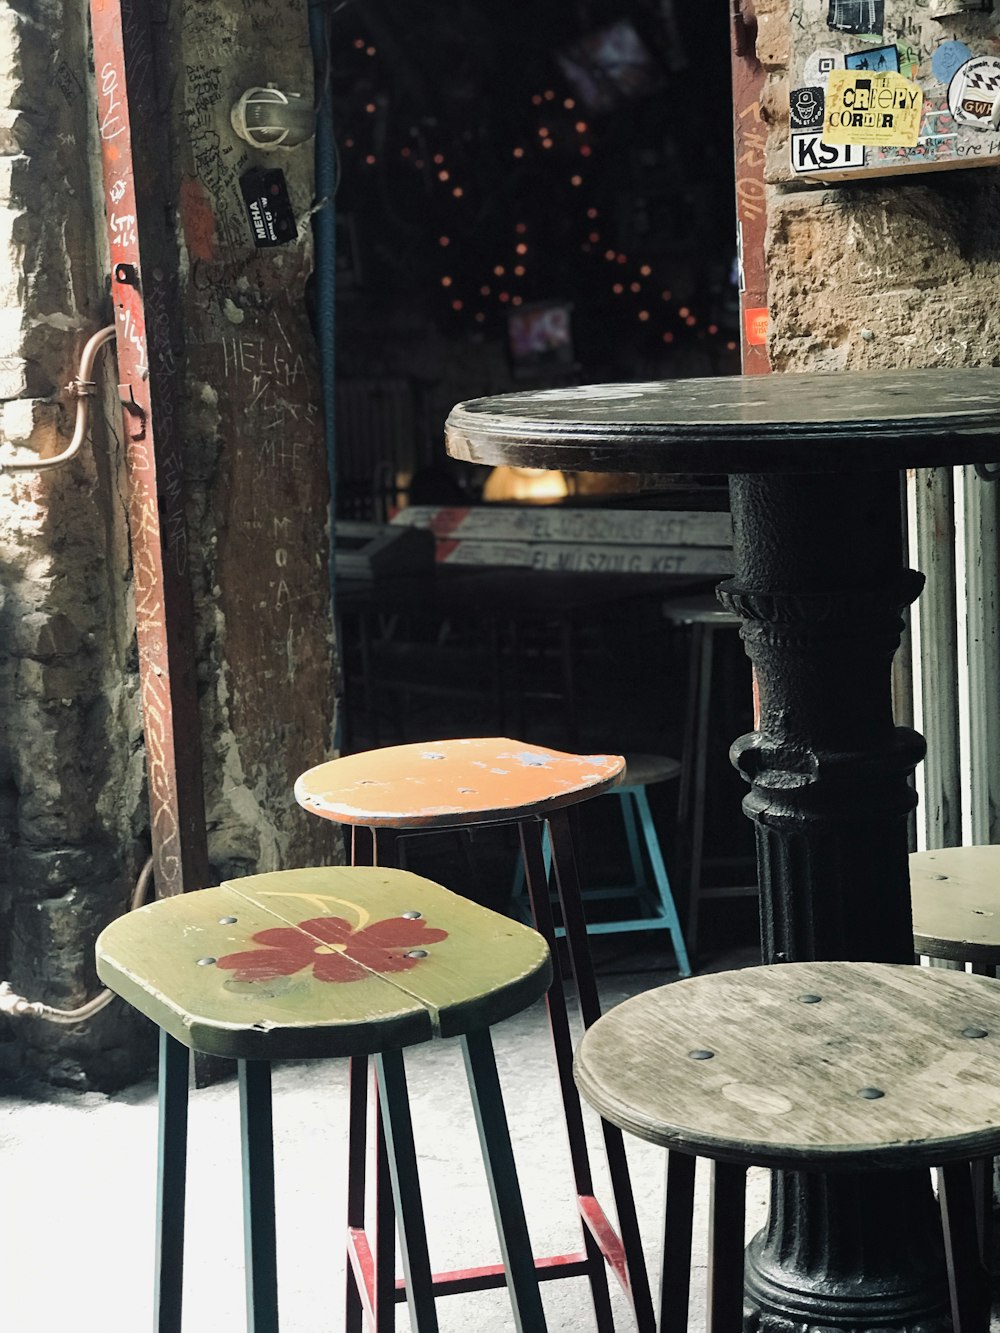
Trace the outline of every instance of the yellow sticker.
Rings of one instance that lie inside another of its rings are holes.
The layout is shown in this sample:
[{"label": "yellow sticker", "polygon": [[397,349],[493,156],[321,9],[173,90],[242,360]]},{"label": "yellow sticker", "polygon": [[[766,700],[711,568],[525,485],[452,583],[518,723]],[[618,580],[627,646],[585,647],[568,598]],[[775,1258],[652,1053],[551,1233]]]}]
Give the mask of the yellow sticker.
[{"label": "yellow sticker", "polygon": [[922,89],[895,71],[876,73],[867,71],[834,69],[829,73],[826,96],[826,107],[822,141],[829,144],[915,147],[918,143],[923,97]]}]

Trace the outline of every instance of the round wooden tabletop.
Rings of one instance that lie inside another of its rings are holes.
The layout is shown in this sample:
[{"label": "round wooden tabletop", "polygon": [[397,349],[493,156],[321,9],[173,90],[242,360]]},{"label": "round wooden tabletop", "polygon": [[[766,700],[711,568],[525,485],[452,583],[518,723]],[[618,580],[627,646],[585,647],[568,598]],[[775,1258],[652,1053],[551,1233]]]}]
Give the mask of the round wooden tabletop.
[{"label": "round wooden tabletop", "polygon": [[568,470],[725,473],[840,470],[935,466],[1000,460],[1000,368],[965,368],[880,372],[811,373],[591,385],[504,395],[459,403],[446,422],[446,447],[453,456],[481,463]]},{"label": "round wooden tabletop", "polygon": [[645,992],[613,1008],[586,1032],[576,1054],[575,1077],[583,1095],[606,1119],[641,1138],[691,1154],[764,1166],[819,1170],[940,1164],[997,1153],[1000,1139],[1000,981],[948,970],[889,964],[832,962],[783,964],[701,976]]},{"label": "round wooden tabletop", "polygon": [[913,853],[909,858],[914,944],[917,952],[933,957],[996,966],[1000,965],[1000,846],[968,846]]}]

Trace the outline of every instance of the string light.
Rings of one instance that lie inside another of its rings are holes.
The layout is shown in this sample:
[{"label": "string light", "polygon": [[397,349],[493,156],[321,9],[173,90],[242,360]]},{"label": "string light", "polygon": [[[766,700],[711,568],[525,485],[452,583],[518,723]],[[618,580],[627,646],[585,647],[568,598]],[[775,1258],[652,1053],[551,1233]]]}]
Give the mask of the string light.
[{"label": "string light", "polygon": [[523,265],[516,265],[513,271],[516,276],[521,277],[525,276],[526,270]]},{"label": "string light", "polygon": [[520,235],[524,235],[527,231],[527,227],[526,223],[522,222],[518,222],[515,227],[515,232]]},{"label": "string light", "polygon": [[641,283],[634,281],[630,285],[630,292],[637,293],[641,291]]},{"label": "string light", "polygon": [[440,170],[437,174],[439,180],[443,182],[447,182],[450,178],[450,173],[446,170]]},{"label": "string light", "polygon": [[493,270],[494,274],[499,277],[504,275],[506,271],[505,267],[502,265],[496,265]]},{"label": "string light", "polygon": [[599,215],[598,209],[594,207],[589,207],[586,214],[587,218],[592,220],[597,218]]},{"label": "string light", "polygon": [[464,190],[460,187],[455,187],[452,191],[452,195],[456,198],[461,198],[464,194]]},{"label": "string light", "polygon": [[564,108],[568,110],[574,109],[576,105],[574,99],[570,98],[566,98],[563,103]]},{"label": "string light", "polygon": [[616,252],[611,249],[605,251],[604,257],[607,261],[612,262],[617,258]]},{"label": "string light", "polygon": [[376,160],[376,156],[373,154],[367,154],[365,160],[366,164],[370,166],[375,164]]},{"label": "string light", "polygon": [[445,248],[450,245],[450,239],[447,235],[443,235],[439,237],[439,246]]},{"label": "string light", "polygon": [[444,162],[444,155],[440,153],[436,153],[433,158],[434,164],[441,166]]},{"label": "string light", "polygon": [[578,175],[571,176],[570,182],[572,186],[577,187],[581,186],[583,182],[582,177]]},{"label": "string light", "polygon": [[650,312],[645,309],[638,311],[638,319],[642,322],[647,322],[650,318]]},{"label": "string light", "polygon": [[376,105],[370,102],[366,104],[365,110],[367,114],[374,114],[376,110]]},{"label": "string light", "polygon": [[596,232],[591,232],[588,236],[588,240],[593,244],[597,244],[600,240],[600,233]]},{"label": "string light", "polygon": [[519,295],[512,296],[511,304],[515,306],[520,306],[523,302],[523,298]]},{"label": "string light", "polygon": [[555,96],[554,90],[548,88],[544,93],[545,100],[550,101],[554,100]]},{"label": "string light", "polygon": [[510,301],[510,295],[507,291],[500,292],[498,298],[501,303],[506,303]]},{"label": "string light", "polygon": [[355,48],[359,50],[364,49],[366,44],[364,39],[359,37],[355,39],[353,44]]},{"label": "string light", "polygon": [[553,140],[550,138],[543,138],[541,145],[543,149],[551,149],[553,146]]},{"label": "string light", "polygon": [[685,319],[690,315],[690,311],[687,306],[683,306],[678,309],[678,314],[680,318]]},{"label": "string light", "polygon": [[528,251],[527,243],[521,242],[515,246],[515,250],[518,255],[525,255]]},{"label": "string light", "polygon": [[514,158],[518,159],[523,158],[525,149],[524,151],[523,147],[518,146],[513,149],[513,154]]},{"label": "string light", "polygon": [[481,323],[485,322],[486,316],[484,312],[480,311],[474,315],[476,322]]},{"label": "string light", "polygon": [[615,294],[621,294],[624,292],[624,288],[623,284],[619,283],[615,283],[612,288],[612,289]]},{"label": "string light", "polygon": [[370,57],[374,57],[376,53],[376,48],[373,46],[367,46],[366,49],[366,54]]},{"label": "string light", "polygon": [[647,263],[640,266],[639,272],[642,276],[647,277],[651,275],[652,271],[651,267]]},{"label": "string light", "polygon": [[448,275],[444,275],[441,279],[441,285],[446,288],[453,286],[453,278]]},{"label": "string light", "polygon": [[576,132],[580,134],[586,133],[588,127],[585,121],[578,121],[575,125]]},{"label": "string light", "polygon": [[585,144],[580,147],[579,152],[582,157],[587,158],[591,156],[592,151],[589,145]]},{"label": "string light", "polygon": [[456,311],[461,311],[463,308],[463,303],[460,299],[452,300],[452,308]]},{"label": "string light", "polygon": [[668,331],[662,335],[662,341],[666,344],[670,344],[674,342],[675,336],[672,332]]},{"label": "string light", "polygon": [[491,293],[491,289],[489,285],[485,285],[480,288],[480,294],[485,297],[488,297]]}]

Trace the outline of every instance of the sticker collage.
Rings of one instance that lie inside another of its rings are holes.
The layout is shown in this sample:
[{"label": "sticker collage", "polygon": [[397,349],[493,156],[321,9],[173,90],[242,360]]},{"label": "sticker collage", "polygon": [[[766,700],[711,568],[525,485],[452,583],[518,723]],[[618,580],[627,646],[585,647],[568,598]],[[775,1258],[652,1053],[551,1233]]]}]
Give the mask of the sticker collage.
[{"label": "sticker collage", "polygon": [[991,0],[791,0],[792,58],[790,73],[790,155],[792,171],[800,178],[851,179],[911,172],[1000,164],[1000,16]]}]

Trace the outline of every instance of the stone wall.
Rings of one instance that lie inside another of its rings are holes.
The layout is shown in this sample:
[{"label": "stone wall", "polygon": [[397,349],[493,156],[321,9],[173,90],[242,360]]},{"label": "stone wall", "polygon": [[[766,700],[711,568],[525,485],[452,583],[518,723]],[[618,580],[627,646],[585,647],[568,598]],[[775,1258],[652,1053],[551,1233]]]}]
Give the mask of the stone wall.
[{"label": "stone wall", "polygon": [[756,0],[758,57],[768,74],[762,108],[768,127],[768,266],[770,319],[769,347],[775,371],[791,371],[1000,364],[1000,303],[995,299],[1000,269],[1000,175],[997,168],[958,170],[823,187],[792,181],[787,164],[789,43],[794,5],[789,0]]},{"label": "stone wall", "polygon": [[[290,77],[308,97],[313,86],[305,6],[289,6],[261,43],[261,4],[206,1],[173,9],[175,28],[161,27],[163,76],[174,91],[172,161],[163,165],[178,204],[179,292],[186,333],[171,370],[182,421],[191,577],[195,595],[210,859],[215,878],[339,856],[332,830],[298,811],[289,790],[296,772],[328,754],[333,730],[333,653],[326,570],[326,472],[313,340],[305,314],[304,288],[311,269],[311,146],[284,157],[300,239],[278,251],[257,251],[231,199],[238,142],[228,125],[229,102],[248,84]],[[72,1009],[99,991],[92,960],[96,933],[124,909],[150,846],[125,500],[128,486],[112,343],[98,374],[105,391],[95,410],[93,432],[76,461],[48,472],[0,472],[0,977],[29,1000]],[[112,321],[87,9],[50,0],[13,0],[0,13],[0,462],[59,452],[69,440],[76,405],[65,393],[86,336]],[[86,1023],[58,1027],[36,1018],[0,1016],[0,1080],[24,1074],[75,1087],[120,1085],[148,1065],[153,1034],[117,1001]],[[268,69],[251,68],[251,52],[267,49]]]}]

